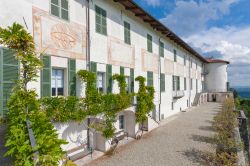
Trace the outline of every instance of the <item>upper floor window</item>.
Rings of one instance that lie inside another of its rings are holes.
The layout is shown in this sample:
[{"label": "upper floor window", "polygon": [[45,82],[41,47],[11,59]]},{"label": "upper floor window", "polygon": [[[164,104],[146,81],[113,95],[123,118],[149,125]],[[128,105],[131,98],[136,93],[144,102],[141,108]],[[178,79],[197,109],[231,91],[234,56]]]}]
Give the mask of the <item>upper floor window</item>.
[{"label": "upper floor window", "polygon": [[51,82],[52,82],[51,86],[52,90],[52,96],[63,96],[64,94],[64,70],[62,69],[52,69],[52,77]]},{"label": "upper floor window", "polygon": [[107,15],[105,10],[97,6],[95,6],[96,18],[96,32],[104,35],[107,35],[107,26],[106,15]]},{"label": "upper floor window", "polygon": [[177,52],[174,48],[173,53],[174,51],[174,62],[177,62]]},{"label": "upper floor window", "polygon": [[184,56],[184,66],[186,66],[186,56]]},{"label": "upper floor window", "polygon": [[153,72],[149,72],[148,70],[147,75],[147,86],[153,86]]},{"label": "upper floor window", "polygon": [[131,39],[130,28],[130,24],[129,23],[125,21],[124,24],[124,42],[128,44],[131,44]]},{"label": "upper floor window", "polygon": [[152,36],[148,34],[147,35],[147,48],[148,52],[151,52],[151,54],[153,50],[152,49]]},{"label": "upper floor window", "polygon": [[180,77],[178,76],[173,76],[173,91],[179,91],[180,89]]},{"label": "upper floor window", "polygon": [[69,7],[68,0],[51,0],[51,5],[50,5],[51,7],[50,12],[51,10],[51,14],[65,20],[69,20]]},{"label": "upper floor window", "polygon": [[186,82],[186,78],[184,78],[184,90],[187,90]]},{"label": "upper floor window", "polygon": [[159,53],[161,57],[164,57],[164,43],[160,41],[160,46]]}]

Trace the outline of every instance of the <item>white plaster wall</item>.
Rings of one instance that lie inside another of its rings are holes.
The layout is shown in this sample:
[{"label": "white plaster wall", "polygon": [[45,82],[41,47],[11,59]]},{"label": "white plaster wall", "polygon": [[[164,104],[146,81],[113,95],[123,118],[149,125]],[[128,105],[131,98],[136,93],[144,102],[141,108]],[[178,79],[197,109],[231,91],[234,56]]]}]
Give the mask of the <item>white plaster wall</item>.
[{"label": "white plaster wall", "polygon": [[227,64],[225,63],[210,63],[206,65],[206,70],[207,68],[208,73],[205,78],[206,87],[208,92],[226,92],[227,90],[227,86],[226,84],[228,80],[227,75]]}]

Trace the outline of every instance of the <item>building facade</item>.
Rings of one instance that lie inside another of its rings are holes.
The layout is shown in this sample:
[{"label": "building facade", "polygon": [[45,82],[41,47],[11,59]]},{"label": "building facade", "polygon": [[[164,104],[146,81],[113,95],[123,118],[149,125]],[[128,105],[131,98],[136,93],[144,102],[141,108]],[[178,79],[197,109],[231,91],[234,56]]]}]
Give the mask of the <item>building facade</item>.
[{"label": "building facade", "polygon": [[[133,80],[138,76],[144,76],[147,80],[147,85],[152,85],[155,89],[155,95],[154,102],[156,107],[147,123],[148,131],[158,126],[158,122],[168,117],[191,107],[194,103],[196,96],[207,90],[219,92],[226,92],[225,86],[227,81],[227,75],[225,62],[220,68],[213,67],[221,63],[213,63],[204,58],[195,51],[170,30],[132,1],[106,0],[17,0],[13,1],[7,0],[1,0],[0,5],[0,26],[5,27],[10,26],[13,22],[17,22],[27,28],[34,38],[38,54],[42,54],[41,58],[44,63],[44,67],[40,73],[37,82],[32,82],[27,86],[31,89],[35,89],[39,97],[50,96],[65,96],[74,95],[84,97],[84,85],[77,77],[75,81],[76,71],[83,69],[87,69],[97,73],[97,88],[100,92],[107,93],[119,93],[117,82],[110,82],[110,77],[115,74],[124,74],[128,85],[127,90],[131,92],[137,92],[139,85]],[[0,100],[1,116],[5,116],[6,112],[6,103],[13,85],[13,80],[18,78],[19,65],[17,61],[9,58],[12,53],[2,45],[0,55],[0,67],[1,71],[0,76],[1,81],[0,88]],[[54,124],[59,132],[61,137],[71,142],[63,148],[67,150],[80,145],[81,141],[74,143],[73,139],[77,139],[79,134],[83,140],[86,136],[86,128],[72,122],[65,124]],[[134,137],[139,127],[135,124],[134,115],[135,107],[132,107],[120,113],[117,119],[117,131],[124,130],[129,131],[129,136]],[[106,140],[94,133],[92,146],[96,149],[104,151],[108,149]],[[76,132],[69,136],[64,135],[65,130],[69,129],[69,125],[73,129],[82,127],[82,131]],[[219,77],[223,74],[223,78]]]}]

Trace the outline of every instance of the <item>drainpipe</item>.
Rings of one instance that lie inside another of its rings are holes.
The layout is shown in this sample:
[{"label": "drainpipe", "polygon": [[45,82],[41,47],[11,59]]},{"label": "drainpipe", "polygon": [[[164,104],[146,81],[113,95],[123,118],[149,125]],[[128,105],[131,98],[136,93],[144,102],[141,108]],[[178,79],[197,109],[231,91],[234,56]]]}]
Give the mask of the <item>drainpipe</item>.
[{"label": "drainpipe", "polygon": [[190,102],[191,98],[191,80],[192,82],[191,77],[191,58],[189,55],[189,106],[190,108],[191,100]]},{"label": "drainpipe", "polygon": [[[90,71],[90,27],[89,12],[89,0],[87,0],[86,9],[86,22],[87,26],[86,31],[87,34],[86,35],[87,46],[86,51],[86,70],[89,71]],[[90,146],[90,131],[89,127],[90,123],[90,118],[87,118],[87,144],[88,149],[92,148]]]},{"label": "drainpipe", "polygon": [[[160,78],[161,74],[161,64],[160,49],[160,44],[162,36],[161,38],[160,36],[159,41],[159,55],[158,59],[159,65],[158,66],[159,70],[158,68],[159,72],[158,77],[158,86],[159,84],[160,85],[161,81],[160,79],[162,78]],[[159,86],[159,106],[158,105],[159,109],[158,107],[159,111],[159,116],[158,114],[159,118],[159,121],[161,121],[161,117],[160,119],[161,115],[160,117],[161,113],[161,87]]]}]

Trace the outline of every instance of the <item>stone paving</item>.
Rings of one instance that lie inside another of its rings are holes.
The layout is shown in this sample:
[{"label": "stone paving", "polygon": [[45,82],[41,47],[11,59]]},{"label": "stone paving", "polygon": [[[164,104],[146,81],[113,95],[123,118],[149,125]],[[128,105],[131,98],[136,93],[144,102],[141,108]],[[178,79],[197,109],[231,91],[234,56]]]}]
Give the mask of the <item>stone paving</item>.
[{"label": "stone paving", "polygon": [[201,158],[201,152],[206,151],[210,152],[214,152],[214,148],[211,144],[211,136],[213,135],[213,131],[211,125],[213,118],[221,107],[220,103],[207,103],[197,107],[190,109],[185,112],[181,112],[178,114],[164,120],[160,127],[143,136],[143,137],[140,141],[135,140],[128,144],[117,149],[116,153],[112,156],[104,156],[96,160],[89,164],[91,166],[189,166],[204,165],[204,164]]}]

